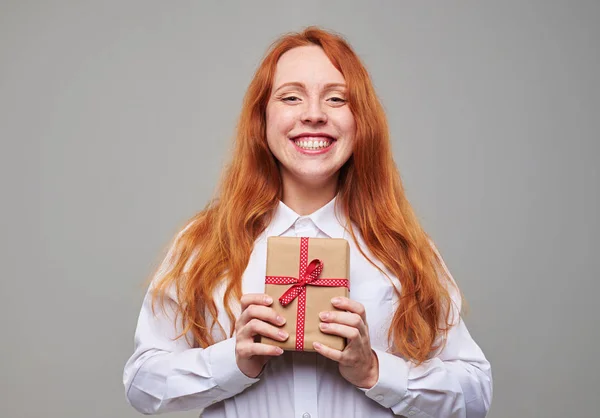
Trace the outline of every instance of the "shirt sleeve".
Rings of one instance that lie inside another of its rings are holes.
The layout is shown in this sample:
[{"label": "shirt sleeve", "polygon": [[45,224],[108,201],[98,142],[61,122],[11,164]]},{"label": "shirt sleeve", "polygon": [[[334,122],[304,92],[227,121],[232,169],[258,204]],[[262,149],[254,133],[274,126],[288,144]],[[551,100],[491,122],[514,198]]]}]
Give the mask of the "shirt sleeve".
[{"label": "shirt sleeve", "polygon": [[[474,418],[485,417],[490,407],[492,396],[492,377],[490,364],[479,347],[470,335],[465,324],[459,314],[461,305],[459,291],[451,291],[453,303],[452,315],[456,318],[448,334],[445,346],[436,356],[418,366],[414,363],[386,351],[374,348],[379,364],[379,380],[371,389],[361,389],[369,398],[392,410],[395,415],[423,418],[437,417],[456,418]],[[452,280],[447,267],[442,265]]]},{"label": "shirt sleeve", "polygon": [[[165,298],[164,311],[158,302],[154,313],[151,306],[152,284],[144,298],[135,333],[134,344],[134,351],[124,367],[123,380],[128,402],[138,411],[144,414],[148,414],[204,408],[219,401],[236,395],[259,380],[247,377],[237,366],[235,355],[235,337],[226,339],[206,348],[192,348],[184,337],[174,340],[181,331],[174,321],[177,304],[173,292],[169,292],[170,296]],[[173,256],[172,249],[159,269],[158,276],[164,273]]]}]

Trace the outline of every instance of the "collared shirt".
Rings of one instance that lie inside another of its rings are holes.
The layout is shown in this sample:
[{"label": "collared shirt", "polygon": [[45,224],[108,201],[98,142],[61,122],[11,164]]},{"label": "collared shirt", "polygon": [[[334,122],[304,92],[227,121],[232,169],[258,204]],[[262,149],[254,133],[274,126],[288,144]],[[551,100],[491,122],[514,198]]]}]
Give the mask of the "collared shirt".
[{"label": "collared shirt", "polygon": [[[177,303],[175,294],[171,291],[165,313],[159,308],[153,316],[150,304],[150,288],[143,302],[135,335],[135,351],[124,368],[124,382],[128,402],[141,413],[148,413],[200,409],[203,417],[317,418],[358,417],[380,418],[397,416],[437,418],[464,417],[485,417],[490,404],[492,395],[492,380],[490,364],[459,317],[449,332],[445,348],[434,357],[419,366],[393,353],[386,335],[399,300],[392,286],[400,286],[400,281],[370,254],[361,237],[357,237],[363,250],[392,280],[388,279],[361,254],[345,227],[344,217],[335,209],[336,198],[309,216],[300,216],[281,201],[271,223],[257,239],[242,279],[243,293],[263,293],[266,264],[266,237],[271,236],[302,236],[322,238],[346,238],[350,245],[350,298],[359,302],[365,307],[371,343],[379,361],[379,380],[372,388],[364,389],[353,386],[340,375],[337,363],[313,352],[287,352],[269,361],[259,378],[249,378],[240,371],[235,361],[235,337],[225,339],[217,332],[214,336],[218,342],[206,349],[190,347],[184,338],[172,340],[181,331],[175,328],[172,317]],[[225,330],[230,330],[230,323],[223,306],[222,297],[225,289],[222,285],[214,294],[219,312],[218,318]],[[159,270],[156,279],[167,270],[172,255],[170,251]],[[460,309],[459,295],[454,291],[453,298]],[[237,317],[240,313],[239,305],[235,312]]]}]

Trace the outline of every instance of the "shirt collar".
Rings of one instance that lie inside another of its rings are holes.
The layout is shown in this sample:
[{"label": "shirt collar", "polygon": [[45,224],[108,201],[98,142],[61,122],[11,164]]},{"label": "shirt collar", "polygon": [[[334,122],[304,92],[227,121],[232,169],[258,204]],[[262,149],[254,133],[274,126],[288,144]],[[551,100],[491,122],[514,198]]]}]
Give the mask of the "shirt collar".
[{"label": "shirt collar", "polygon": [[313,222],[320,230],[331,238],[344,238],[346,221],[341,208],[336,208],[337,195],[332,200],[322,207],[311,214],[306,216],[299,215],[280,200],[271,223],[267,230],[267,236],[279,236],[289,229],[299,218],[310,218]]}]

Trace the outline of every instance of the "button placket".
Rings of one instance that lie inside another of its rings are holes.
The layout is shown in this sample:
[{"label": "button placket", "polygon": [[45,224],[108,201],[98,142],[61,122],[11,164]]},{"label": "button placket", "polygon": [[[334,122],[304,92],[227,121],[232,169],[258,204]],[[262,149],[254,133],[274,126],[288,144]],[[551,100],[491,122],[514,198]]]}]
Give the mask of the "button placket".
[{"label": "button placket", "polygon": [[303,418],[307,416],[311,418],[318,418],[317,393],[317,384],[316,361],[314,353],[304,352],[295,352],[293,358],[294,397],[295,411],[294,416],[297,418]]}]

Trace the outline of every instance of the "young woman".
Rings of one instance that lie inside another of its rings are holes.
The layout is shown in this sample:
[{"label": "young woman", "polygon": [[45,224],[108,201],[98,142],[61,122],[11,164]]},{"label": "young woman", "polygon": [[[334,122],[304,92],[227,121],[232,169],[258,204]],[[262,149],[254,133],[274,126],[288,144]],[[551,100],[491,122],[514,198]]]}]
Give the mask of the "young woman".
[{"label": "young woman", "polygon": [[[393,160],[386,118],[364,65],[342,37],[311,26],[302,32],[283,36],[272,45],[247,90],[239,122],[234,154],[215,199],[182,229],[153,279],[143,303],[135,336],[135,351],[125,366],[124,379],[128,401],[142,413],[200,409],[205,417],[269,417],[288,418],[367,417],[485,417],[493,395],[490,364],[470,335],[460,316],[462,296],[430,238],[422,229],[405,195],[397,168]],[[350,246],[350,297],[332,301],[337,310],[321,313],[321,331],[347,338],[347,345],[343,352],[315,343],[315,352],[293,352],[257,342],[260,335],[284,341],[288,336],[279,332],[283,321],[270,306],[273,302],[264,292],[267,236],[301,236],[348,239]]]}]

